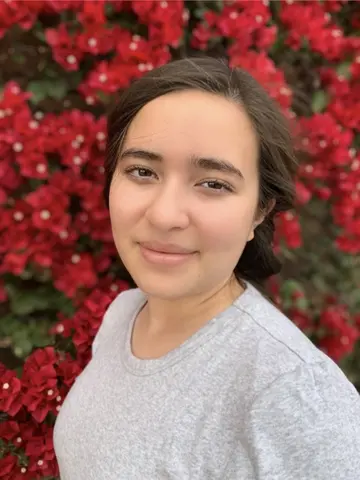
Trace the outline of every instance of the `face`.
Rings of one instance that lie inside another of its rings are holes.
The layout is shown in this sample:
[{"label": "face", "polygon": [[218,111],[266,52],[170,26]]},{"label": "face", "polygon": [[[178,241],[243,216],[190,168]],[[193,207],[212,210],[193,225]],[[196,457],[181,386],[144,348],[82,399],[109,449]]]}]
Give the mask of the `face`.
[{"label": "face", "polygon": [[167,94],[152,101],[143,107],[133,120],[119,154],[117,167],[112,180],[109,199],[110,215],[114,240],[121,259],[136,283],[148,295],[169,300],[205,294],[226,283],[230,278],[247,242],[253,238],[255,228],[259,223],[257,208],[259,188],[258,181],[258,143],[252,124],[240,106],[224,98],[200,91],[187,91]]}]

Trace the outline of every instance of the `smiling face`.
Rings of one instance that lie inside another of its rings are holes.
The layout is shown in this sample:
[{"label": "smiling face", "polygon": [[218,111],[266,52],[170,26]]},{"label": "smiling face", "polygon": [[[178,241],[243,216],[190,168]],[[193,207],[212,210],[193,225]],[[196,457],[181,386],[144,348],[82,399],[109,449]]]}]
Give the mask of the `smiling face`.
[{"label": "smiling face", "polygon": [[110,189],[109,205],[113,236],[119,254],[125,266],[138,286],[150,296],[167,299],[177,299],[210,292],[222,286],[230,278],[247,242],[252,239],[257,221],[257,208],[259,191],[258,158],[258,144],[255,132],[246,114],[240,106],[222,97],[199,91],[183,91],[169,94],[159,97],[145,105],[132,121],[121,149]]}]

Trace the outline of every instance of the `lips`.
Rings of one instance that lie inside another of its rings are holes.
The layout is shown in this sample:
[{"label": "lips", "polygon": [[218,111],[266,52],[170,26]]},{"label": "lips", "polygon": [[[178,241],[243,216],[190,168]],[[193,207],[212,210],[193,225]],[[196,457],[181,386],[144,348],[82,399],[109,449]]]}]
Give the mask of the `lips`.
[{"label": "lips", "polygon": [[178,266],[187,262],[194,258],[195,251],[173,244],[163,244],[156,242],[141,242],[139,245],[140,251],[143,258],[147,263],[161,267],[173,267]]},{"label": "lips", "polygon": [[184,255],[194,253],[194,250],[192,250],[173,244],[165,244],[157,242],[140,242],[140,245],[148,250],[150,250],[154,252],[166,254]]}]

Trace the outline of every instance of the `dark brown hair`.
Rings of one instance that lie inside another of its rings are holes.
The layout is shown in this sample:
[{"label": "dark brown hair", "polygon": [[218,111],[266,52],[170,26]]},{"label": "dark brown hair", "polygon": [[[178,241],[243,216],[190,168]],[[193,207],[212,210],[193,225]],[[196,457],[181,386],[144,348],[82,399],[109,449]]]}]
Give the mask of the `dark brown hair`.
[{"label": "dark brown hair", "polygon": [[239,68],[231,69],[224,60],[200,57],[177,60],[150,71],[132,84],[121,96],[108,118],[108,137],[105,164],[105,179],[104,197],[108,207],[110,186],[117,162],[118,155],[130,124],[140,109],[152,100],[165,94],[187,90],[198,90],[222,96],[242,105],[251,121],[257,134],[259,143],[259,211],[265,212],[273,198],[276,202],[274,208],[255,230],[254,239],[248,242],[233,272],[239,280],[244,279],[260,286],[268,277],[279,272],[281,265],[273,253],[274,219],[277,213],[285,211],[293,207],[295,195],[293,177],[296,163],[292,140],[287,122],[277,106],[258,82],[247,72]]}]

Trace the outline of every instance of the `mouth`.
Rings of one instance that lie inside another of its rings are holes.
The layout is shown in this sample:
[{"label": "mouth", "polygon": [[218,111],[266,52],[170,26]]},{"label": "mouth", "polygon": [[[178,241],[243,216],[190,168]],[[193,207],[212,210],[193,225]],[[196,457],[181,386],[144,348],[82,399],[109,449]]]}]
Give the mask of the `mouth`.
[{"label": "mouth", "polygon": [[194,256],[197,252],[186,248],[171,244],[163,244],[152,242],[140,242],[139,246],[142,257],[148,262],[154,264],[165,265],[169,266],[174,265],[178,265],[186,262]]}]

